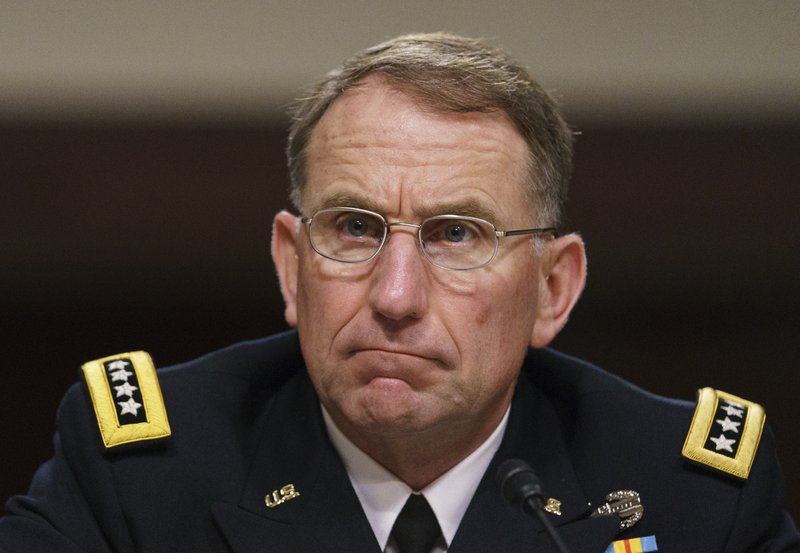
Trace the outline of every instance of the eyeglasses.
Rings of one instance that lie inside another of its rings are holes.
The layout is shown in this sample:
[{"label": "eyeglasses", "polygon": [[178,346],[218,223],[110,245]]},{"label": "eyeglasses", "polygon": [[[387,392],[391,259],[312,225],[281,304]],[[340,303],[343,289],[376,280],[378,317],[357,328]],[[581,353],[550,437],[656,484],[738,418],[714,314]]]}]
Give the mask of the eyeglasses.
[{"label": "eyeglasses", "polygon": [[322,257],[345,263],[358,263],[370,260],[379,254],[385,244],[391,227],[397,226],[417,229],[418,242],[422,253],[432,264],[445,269],[460,271],[475,269],[488,265],[496,256],[499,246],[499,238],[510,236],[544,234],[556,235],[555,228],[536,228],[500,231],[490,222],[476,217],[456,215],[440,215],[428,218],[418,224],[402,222],[387,222],[382,215],[366,210],[349,207],[337,207],[319,210],[311,217],[303,217],[299,220],[308,227],[308,238],[313,249]]}]

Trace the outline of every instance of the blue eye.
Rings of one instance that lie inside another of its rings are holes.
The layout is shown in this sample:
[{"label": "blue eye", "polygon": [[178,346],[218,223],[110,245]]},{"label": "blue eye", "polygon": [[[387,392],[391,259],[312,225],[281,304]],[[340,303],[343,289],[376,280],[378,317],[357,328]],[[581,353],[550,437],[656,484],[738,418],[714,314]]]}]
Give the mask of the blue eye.
[{"label": "blue eye", "polygon": [[481,240],[485,238],[485,231],[476,220],[460,218],[455,218],[448,216],[429,218],[423,224],[421,231],[423,243],[431,245],[438,243],[440,247],[453,246],[457,244],[461,247],[467,246],[469,244],[474,244],[476,240]]},{"label": "blue eye", "polygon": [[459,242],[465,239],[467,235],[467,231],[466,227],[462,224],[452,224],[447,226],[444,230],[444,237],[447,241],[452,242]]},{"label": "blue eye", "polygon": [[369,223],[366,219],[362,218],[357,218],[353,217],[355,218],[348,219],[346,223],[346,229],[349,234],[356,237],[361,237],[368,233],[369,229]]}]

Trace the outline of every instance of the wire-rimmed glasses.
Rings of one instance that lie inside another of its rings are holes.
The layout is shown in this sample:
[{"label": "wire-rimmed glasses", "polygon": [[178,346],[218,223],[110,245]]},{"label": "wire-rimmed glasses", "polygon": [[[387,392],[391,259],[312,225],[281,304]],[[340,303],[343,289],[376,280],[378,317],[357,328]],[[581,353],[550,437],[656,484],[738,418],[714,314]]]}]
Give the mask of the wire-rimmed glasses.
[{"label": "wire-rimmed glasses", "polygon": [[300,221],[307,226],[310,245],[320,256],[344,263],[357,263],[369,261],[380,253],[387,240],[391,227],[399,226],[417,229],[418,244],[423,254],[432,264],[445,269],[460,271],[475,269],[488,265],[495,257],[498,251],[500,238],[509,236],[546,234],[557,235],[554,228],[535,228],[500,231],[490,222],[476,217],[460,215],[439,215],[427,218],[418,224],[402,222],[388,222],[378,213],[354,207],[335,207],[319,210],[310,217],[301,217]]}]

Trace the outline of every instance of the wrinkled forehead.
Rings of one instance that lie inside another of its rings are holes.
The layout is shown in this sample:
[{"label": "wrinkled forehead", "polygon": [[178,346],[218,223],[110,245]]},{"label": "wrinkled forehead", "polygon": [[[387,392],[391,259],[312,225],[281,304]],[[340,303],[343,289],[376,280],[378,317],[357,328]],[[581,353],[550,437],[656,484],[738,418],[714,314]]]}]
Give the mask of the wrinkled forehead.
[{"label": "wrinkled forehead", "polygon": [[[372,73],[361,79],[357,84],[346,89],[330,104],[310,133],[309,148],[334,140],[347,141],[350,147],[373,145],[377,147],[384,141],[389,142],[397,149],[402,143],[414,146],[455,146],[467,138],[479,144],[483,138],[503,141],[507,155],[515,161],[527,158],[528,146],[522,134],[507,113],[500,109],[474,110],[470,111],[446,109],[435,103],[411,84],[402,83],[379,73]],[[369,143],[359,142],[358,136],[369,137]],[[407,139],[398,142],[399,137]]]},{"label": "wrinkled forehead", "polygon": [[306,190],[304,196],[304,209],[315,209],[335,203],[337,197],[368,197],[369,206],[360,201],[359,208],[380,206],[382,199],[391,204],[395,195],[404,195],[397,201],[412,199],[415,206],[451,203],[453,198],[466,205],[485,205],[487,210],[504,211],[503,204],[527,204],[524,186],[527,176],[527,145],[509,118],[501,111],[460,113],[435,111],[401,88],[389,85],[379,79],[365,79],[361,85],[345,92],[330,106],[313,131],[308,146]]}]

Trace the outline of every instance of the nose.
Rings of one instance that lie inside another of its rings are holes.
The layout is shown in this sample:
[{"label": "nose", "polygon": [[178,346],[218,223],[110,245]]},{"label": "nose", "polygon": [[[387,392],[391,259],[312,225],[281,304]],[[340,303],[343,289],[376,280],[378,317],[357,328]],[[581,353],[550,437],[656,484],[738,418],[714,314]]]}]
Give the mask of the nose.
[{"label": "nose", "polygon": [[425,260],[418,249],[417,237],[415,230],[394,227],[389,235],[382,251],[375,260],[371,278],[369,298],[373,311],[391,320],[398,321],[408,318],[420,319],[428,309],[428,273]]}]

